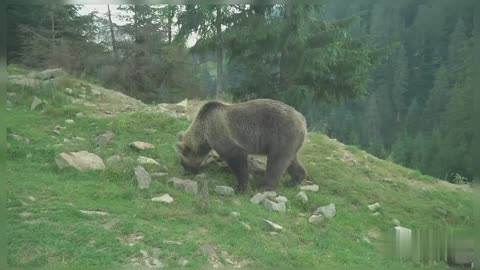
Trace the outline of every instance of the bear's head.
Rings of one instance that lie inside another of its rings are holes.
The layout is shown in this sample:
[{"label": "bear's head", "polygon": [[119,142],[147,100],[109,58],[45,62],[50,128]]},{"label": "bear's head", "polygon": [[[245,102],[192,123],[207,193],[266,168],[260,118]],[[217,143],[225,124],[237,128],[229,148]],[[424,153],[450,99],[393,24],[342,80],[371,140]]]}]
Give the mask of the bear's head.
[{"label": "bear's head", "polygon": [[202,154],[196,149],[194,147],[190,139],[186,137],[182,131],[178,136],[178,140],[176,144],[176,150],[180,157],[180,162],[184,170],[194,174],[197,174],[199,170],[206,155]]}]

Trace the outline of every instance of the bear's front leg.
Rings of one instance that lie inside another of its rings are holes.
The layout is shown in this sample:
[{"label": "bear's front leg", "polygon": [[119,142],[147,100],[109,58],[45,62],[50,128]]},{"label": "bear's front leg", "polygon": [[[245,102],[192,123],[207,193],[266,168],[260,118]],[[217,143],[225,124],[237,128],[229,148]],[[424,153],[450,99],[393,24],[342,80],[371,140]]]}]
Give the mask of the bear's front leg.
[{"label": "bear's front leg", "polygon": [[249,174],[248,169],[248,154],[242,148],[238,147],[234,147],[229,149],[231,151],[217,151],[222,159],[227,163],[234,173],[236,177],[237,181],[236,191],[239,193],[243,193],[247,191],[248,187]]}]

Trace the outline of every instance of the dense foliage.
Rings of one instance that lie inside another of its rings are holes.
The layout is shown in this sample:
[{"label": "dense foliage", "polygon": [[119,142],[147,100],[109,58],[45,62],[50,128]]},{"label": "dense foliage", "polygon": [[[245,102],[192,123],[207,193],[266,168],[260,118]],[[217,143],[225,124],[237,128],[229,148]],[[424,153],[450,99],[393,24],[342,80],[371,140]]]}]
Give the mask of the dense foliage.
[{"label": "dense foliage", "polygon": [[[148,102],[171,102],[186,98],[230,97],[237,101],[256,97],[275,98],[293,105],[306,115],[311,129],[321,130],[345,143],[358,145],[377,155],[432,175],[454,181],[473,178],[473,115],[474,69],[471,55],[479,36],[480,26],[474,19],[474,11],[480,6],[476,0],[453,1],[447,0],[403,0],[397,1],[365,0],[320,1],[318,5],[206,5],[166,6],[126,5],[109,8],[107,13],[80,15],[78,6],[31,6],[9,5],[8,10],[8,61],[38,68],[60,66],[77,75],[92,79]],[[193,46],[186,46],[192,38],[196,40]],[[123,22],[115,25],[111,17]],[[110,8],[122,13],[111,14]]]}]

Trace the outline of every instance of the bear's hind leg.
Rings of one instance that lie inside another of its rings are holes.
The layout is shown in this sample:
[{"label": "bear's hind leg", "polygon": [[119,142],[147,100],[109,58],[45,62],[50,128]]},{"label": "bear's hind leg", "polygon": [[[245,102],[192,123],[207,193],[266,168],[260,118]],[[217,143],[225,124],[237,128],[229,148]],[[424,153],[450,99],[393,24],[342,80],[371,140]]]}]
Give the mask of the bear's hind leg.
[{"label": "bear's hind leg", "polygon": [[265,189],[271,191],[275,189],[278,183],[280,178],[286,170],[291,160],[288,156],[280,154],[269,154],[267,158],[266,176],[266,180]]},{"label": "bear's hind leg", "polygon": [[288,168],[287,170],[290,176],[291,176],[291,180],[286,184],[289,186],[295,186],[302,182],[305,178],[306,176],[306,172],[303,166],[298,159],[298,155],[291,163]]}]

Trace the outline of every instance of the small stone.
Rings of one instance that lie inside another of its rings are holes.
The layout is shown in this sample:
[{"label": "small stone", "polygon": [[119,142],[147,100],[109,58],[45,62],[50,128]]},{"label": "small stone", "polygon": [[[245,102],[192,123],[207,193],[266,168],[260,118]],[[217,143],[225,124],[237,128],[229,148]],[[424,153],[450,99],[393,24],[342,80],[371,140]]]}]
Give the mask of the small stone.
[{"label": "small stone", "polygon": [[73,90],[70,88],[65,88],[65,90],[64,90],[66,94],[72,95],[73,94]]},{"label": "small stone", "polygon": [[36,201],[36,200],[33,196],[29,196],[26,198],[32,202]]},{"label": "small stone", "polygon": [[226,186],[216,186],[215,188],[215,192],[218,194],[225,196],[230,196],[234,194],[234,189],[232,187]]},{"label": "small stone", "polygon": [[262,219],[267,223],[275,230],[279,231],[283,230],[283,227],[273,222],[266,219]]},{"label": "small stone", "polygon": [[76,118],[80,118],[85,117],[84,113],[82,112],[78,112],[75,116]]},{"label": "small stone", "polygon": [[266,191],[262,193],[264,194],[263,195],[266,197],[271,197],[273,198],[277,196],[277,193],[274,191]]},{"label": "small stone", "polygon": [[332,218],[336,215],[336,211],[335,204],[331,203],[329,205],[320,207],[315,210],[314,215],[321,215],[327,218]]},{"label": "small stone", "polygon": [[153,258],[152,263],[153,267],[158,268],[162,268],[164,267],[163,263],[158,260],[159,259]]},{"label": "small stone", "polygon": [[129,146],[134,149],[139,150],[151,149],[155,148],[155,146],[149,143],[137,141],[130,143]]},{"label": "small stone", "polygon": [[309,217],[308,222],[312,224],[320,224],[323,220],[325,218],[321,215],[313,215]]},{"label": "small stone", "polygon": [[123,160],[123,158],[119,155],[114,155],[106,159],[106,162],[108,166],[112,166],[116,164],[117,164]]},{"label": "small stone", "polygon": [[399,226],[400,226],[400,221],[397,219],[393,219],[392,222],[394,225]]},{"label": "small stone", "polygon": [[373,216],[378,216],[382,215],[378,212],[376,212],[371,215]]},{"label": "small stone", "polygon": [[155,202],[161,202],[169,204],[173,202],[174,200],[168,193],[166,194],[165,194],[161,196],[152,198],[151,200]]},{"label": "small stone", "polygon": [[257,193],[255,196],[250,199],[250,202],[255,204],[259,204],[261,202],[265,199],[265,195],[261,194],[262,193]]},{"label": "small stone", "polygon": [[319,186],[315,184],[314,185],[310,185],[302,186],[301,185],[300,190],[305,191],[310,191],[315,192],[319,191]]},{"label": "small stone", "polygon": [[158,131],[155,129],[147,128],[143,130],[145,131],[145,132],[149,134],[155,133]]},{"label": "small stone", "polygon": [[194,176],[196,177],[193,178],[198,179],[205,179],[206,178],[206,174],[205,173],[201,173]]},{"label": "small stone", "polygon": [[148,252],[142,249],[139,251],[143,257],[148,257]]},{"label": "small stone", "polygon": [[364,237],[363,236],[362,241],[368,244],[371,244],[371,242],[369,238],[368,237]]},{"label": "small stone", "polygon": [[140,156],[137,158],[137,162],[140,164],[144,165],[148,164],[157,165],[159,166],[160,164],[155,160],[151,158],[142,156]]},{"label": "small stone", "polygon": [[276,202],[281,203],[287,203],[288,201],[288,199],[286,197],[282,196],[277,196],[275,199]]},{"label": "small stone", "polygon": [[85,151],[78,152],[74,152],[66,153],[65,152],[58,155],[55,160],[57,167],[61,170],[67,168],[72,167],[80,171],[93,170],[104,170],[105,166],[102,159],[98,156],[92,153]]},{"label": "small stone", "polygon": [[187,179],[185,180],[174,177],[173,177],[168,180],[168,183],[173,183],[174,187],[178,189],[182,190],[186,192],[194,194],[198,194],[198,183],[194,181]]},{"label": "small stone", "polygon": [[32,111],[39,107],[40,105],[44,103],[43,101],[38,98],[39,97],[34,96],[33,99],[32,104],[31,102],[30,110]]},{"label": "small stone", "polygon": [[374,212],[379,210],[381,206],[380,205],[377,201],[376,203],[368,205],[368,208],[372,211]]},{"label": "small stone", "polygon": [[236,212],[232,212],[231,211],[230,216],[234,218],[240,217],[240,213]]},{"label": "small stone", "polygon": [[151,178],[147,171],[141,166],[137,166],[134,170],[135,171],[135,175],[137,180],[139,190],[140,189],[145,189],[149,188],[151,182]]},{"label": "small stone", "polygon": [[243,227],[247,230],[251,230],[251,226],[248,224],[242,221],[241,223]]},{"label": "small stone", "polygon": [[66,122],[64,123],[69,124],[73,124],[76,122],[72,119],[68,119],[64,121]]},{"label": "small stone", "polygon": [[264,207],[270,210],[275,211],[282,212],[286,212],[286,208],[285,203],[282,202],[276,203],[270,200],[266,199],[263,202]]},{"label": "small stone", "polygon": [[28,218],[32,216],[33,214],[29,212],[23,212],[19,214],[20,216],[20,217],[24,218]]},{"label": "small stone", "polygon": [[84,210],[80,210],[80,212],[86,215],[96,215],[105,216],[109,215],[109,213],[100,211],[96,211]]},{"label": "small stone", "polygon": [[114,137],[114,133],[110,130],[109,130],[105,132],[105,133],[98,136],[97,135],[96,142],[96,146],[98,147],[107,145],[111,143]]},{"label": "small stone", "polygon": [[22,141],[23,139],[24,138],[16,134],[10,133],[8,134],[8,138],[9,138],[16,141]]},{"label": "small stone", "polygon": [[185,259],[183,259],[183,258],[179,260],[178,263],[179,266],[184,267],[188,264],[189,261]]},{"label": "small stone", "polygon": [[294,197],[304,203],[307,203],[308,202],[308,198],[305,192],[306,191],[301,191]]},{"label": "small stone", "polygon": [[446,216],[447,215],[447,211],[442,208],[436,208],[436,211],[440,214]]}]

